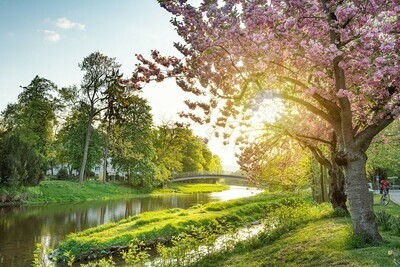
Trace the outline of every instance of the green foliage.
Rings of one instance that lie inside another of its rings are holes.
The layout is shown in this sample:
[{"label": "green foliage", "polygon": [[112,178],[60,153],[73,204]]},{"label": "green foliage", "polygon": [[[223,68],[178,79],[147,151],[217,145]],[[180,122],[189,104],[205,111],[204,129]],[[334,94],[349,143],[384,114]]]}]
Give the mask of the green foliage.
[{"label": "green foliage", "polygon": [[58,178],[56,179],[65,180],[69,178],[68,171],[66,168],[61,168],[58,172],[56,177]]},{"label": "green foliage", "polygon": [[[204,205],[204,208],[197,208],[190,209],[183,213],[179,211],[174,212],[168,211],[150,212],[137,215],[116,223],[107,224],[75,234],[70,235],[60,246],[60,251],[71,251],[78,258],[82,255],[93,253],[93,248],[92,244],[96,244],[97,250],[106,250],[111,247],[117,245],[128,245],[131,240],[137,239],[143,241],[148,245],[154,244],[159,240],[169,240],[172,236],[176,235],[190,225],[197,227],[211,225],[216,226],[217,222],[228,221],[232,224],[238,224],[248,223],[261,218],[265,215],[267,211],[271,210],[278,205],[279,201],[276,197],[266,194],[240,200],[236,200],[220,203],[211,203],[214,207],[219,204],[223,207],[217,211],[207,211],[208,204]],[[280,200],[284,197],[283,193]]]},{"label": "green foliage", "polygon": [[393,216],[391,222],[391,228],[395,235],[400,236],[400,216]]},{"label": "green foliage", "polygon": [[[84,107],[80,107],[73,110],[72,114],[67,118],[66,122],[58,133],[56,145],[57,149],[57,160],[59,164],[64,165],[68,164],[71,165],[73,169],[79,169],[83,158],[84,142],[87,123],[87,115],[85,115]],[[94,128],[91,134],[91,140],[89,145],[87,162],[86,167],[87,171],[91,170],[94,166],[100,163],[102,158],[103,137],[98,129]]]},{"label": "green foliage", "polygon": [[398,160],[400,157],[400,141],[398,138],[400,131],[400,120],[396,120],[390,125],[385,129],[384,129],[380,135],[375,137],[367,152],[368,159],[367,166],[372,182],[376,171],[381,169],[389,176],[400,176],[400,161]]},{"label": "green foliage", "polygon": [[381,226],[384,231],[390,230],[391,226],[391,221],[393,216],[388,213],[385,211],[378,211],[376,214],[376,220],[379,226]]},{"label": "green foliage", "polygon": [[222,170],[222,166],[219,157],[212,154],[202,139],[193,135],[193,131],[178,124],[173,125],[162,125],[153,131],[153,142],[156,152],[156,159],[155,161],[159,169],[162,170],[162,175],[168,177],[174,173],[195,171],[208,170]]},{"label": "green foliage", "polygon": [[52,265],[47,259],[47,255],[48,251],[45,251],[44,248],[43,244],[39,243],[37,243],[36,246],[36,248],[34,252],[34,259],[32,265],[34,267],[51,267]]},{"label": "green foliage", "polygon": [[55,109],[57,102],[52,95],[57,91],[57,87],[49,80],[36,76],[28,86],[22,87],[23,91],[19,94],[17,103],[8,105],[5,111],[2,112],[2,118],[1,122],[4,128],[2,135],[1,163],[2,165],[0,184],[17,185],[34,185],[44,178],[43,173],[45,169],[49,154],[50,147],[52,140],[53,127],[55,122]]},{"label": "green foliage", "polygon": [[125,99],[124,113],[121,115],[120,122],[109,128],[109,137],[111,161],[113,166],[127,174],[129,183],[135,186],[150,188],[159,185],[163,180],[154,162],[155,156],[155,151],[152,142],[151,136],[152,120],[151,109],[146,99],[134,95]]},{"label": "green foliage", "polygon": [[349,212],[343,209],[343,208],[338,207],[334,209],[332,213],[332,217],[349,217]]},{"label": "green foliage", "polygon": [[28,186],[37,185],[40,181],[44,179],[44,175],[43,171],[44,167],[44,161],[43,157],[36,149],[26,142],[17,134],[11,134],[4,138],[0,156],[0,185],[11,186],[21,186],[19,185]]},{"label": "green foliage", "polygon": [[129,246],[127,251],[122,251],[121,254],[123,259],[128,266],[140,266],[144,267],[149,258],[149,253],[148,255],[147,250],[150,250],[150,248],[146,247],[144,242],[137,241],[133,241]]}]

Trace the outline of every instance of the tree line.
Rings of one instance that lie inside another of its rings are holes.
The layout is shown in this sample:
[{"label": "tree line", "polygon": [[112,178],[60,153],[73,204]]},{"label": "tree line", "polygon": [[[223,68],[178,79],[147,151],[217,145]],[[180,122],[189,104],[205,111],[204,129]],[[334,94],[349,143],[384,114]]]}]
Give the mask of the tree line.
[{"label": "tree line", "polygon": [[120,65],[112,58],[95,51],[83,59],[79,66],[83,73],[82,85],[60,88],[48,79],[36,75],[29,85],[23,87],[16,103],[10,103],[1,114],[0,123],[0,186],[34,186],[44,179],[47,171],[54,175],[53,171],[56,166],[62,166],[61,172],[66,176],[72,176],[74,169],[82,182],[90,174],[93,168],[102,164],[102,180],[106,181],[111,179],[107,172],[109,164],[132,185],[140,187],[155,187],[168,180],[172,173],[179,172],[203,170],[222,170],[220,159],[209,150],[204,140],[196,135],[183,124],[170,122],[158,126],[154,125],[150,107],[147,100],[140,96],[139,93],[123,85],[122,76],[119,71]]}]

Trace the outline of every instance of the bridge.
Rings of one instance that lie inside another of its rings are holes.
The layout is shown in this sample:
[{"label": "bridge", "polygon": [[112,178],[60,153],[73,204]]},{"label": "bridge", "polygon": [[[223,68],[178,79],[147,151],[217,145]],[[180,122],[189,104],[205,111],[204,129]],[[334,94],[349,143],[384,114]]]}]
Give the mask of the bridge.
[{"label": "bridge", "polygon": [[226,179],[235,180],[246,181],[246,177],[243,175],[237,172],[217,171],[193,171],[195,172],[191,172],[177,173],[172,175],[170,181],[171,182],[177,182],[190,180],[199,179]]}]

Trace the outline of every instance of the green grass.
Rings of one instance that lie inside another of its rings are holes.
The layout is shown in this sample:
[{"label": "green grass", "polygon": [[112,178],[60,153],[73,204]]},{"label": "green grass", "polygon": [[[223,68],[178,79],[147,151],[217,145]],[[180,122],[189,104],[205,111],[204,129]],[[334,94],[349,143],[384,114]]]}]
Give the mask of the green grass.
[{"label": "green grass", "polygon": [[387,252],[395,247],[399,248],[400,241],[400,237],[394,238],[386,233],[382,234],[387,241],[381,245],[368,247],[357,249],[352,248],[352,230],[348,218],[329,218],[315,221],[284,234],[278,239],[271,242],[254,246],[242,246],[230,253],[210,256],[200,262],[195,266],[250,266],[248,267],[272,266],[358,266],[362,267],[367,266],[395,266]]},{"label": "green grass", "polygon": [[[380,226],[380,232],[384,240],[382,244],[368,245],[353,237],[350,218],[327,218],[329,219],[316,220],[302,226],[301,225],[290,231],[283,234],[278,233],[275,238],[259,239],[254,242],[244,242],[241,246],[237,246],[235,250],[231,252],[212,255],[199,262],[194,266],[223,266],[227,267],[234,266],[278,266],[358,266],[362,267],[367,266],[386,267],[397,266],[393,261],[393,257],[388,257],[388,251],[392,250],[400,251],[400,235],[390,230],[384,231]],[[400,215],[400,207],[393,203],[386,206],[379,205],[380,196],[374,196],[374,208],[376,212],[380,211],[384,211],[393,215]]]},{"label": "green grass", "polygon": [[78,233],[69,235],[60,245],[59,250],[62,254],[68,251],[77,258],[84,258],[88,255],[100,253],[116,246],[128,246],[132,240],[139,240],[143,241],[148,245],[153,245],[159,242],[164,242],[168,241],[174,236],[185,230],[189,226],[199,227],[216,225],[218,223],[228,222],[231,224],[242,225],[263,218],[269,212],[274,211],[277,207],[286,206],[288,203],[292,205],[299,205],[304,203],[311,204],[303,199],[301,201],[284,199],[289,196],[287,193],[275,194],[268,194],[266,193],[249,198],[227,201],[228,202],[211,203],[203,205],[197,205],[187,210],[177,209],[143,213],[114,223],[110,223]]},{"label": "green grass", "polygon": [[[115,246],[128,246],[132,240],[142,240],[148,245],[153,245],[158,242],[165,242],[187,230],[187,226],[202,227],[225,222],[241,225],[264,217],[272,218],[276,225],[275,229],[266,231],[256,238],[239,243],[233,250],[211,254],[199,262],[194,266],[335,266],[397,266],[387,252],[394,250],[397,254],[400,250],[400,233],[390,230],[379,229],[385,241],[379,244],[369,245],[353,235],[350,217],[332,217],[332,210],[329,204],[314,206],[306,195],[300,195],[296,198],[288,198],[290,193],[281,193],[277,194],[265,193],[254,197],[223,202],[198,205],[188,210],[174,209],[162,211],[144,213],[115,223],[110,223],[78,233],[69,235],[65,241],[60,245],[60,253],[68,252],[78,258],[85,258],[85,256],[95,254],[100,255]],[[394,204],[383,206],[379,204],[379,196],[375,196],[375,211],[387,212],[395,216],[400,214],[400,207]]]},{"label": "green grass", "polygon": [[151,190],[140,190],[132,188],[123,184],[115,183],[108,183],[104,184],[97,181],[86,181],[82,183],[71,181],[42,181],[39,186],[26,188],[28,198],[24,200],[24,203],[46,203],[80,201],[99,200],[118,199],[138,197],[151,195],[155,195],[176,193],[180,194],[199,193],[204,193],[220,191],[228,189],[228,186],[215,184],[176,184],[174,183],[168,184],[167,188]]},{"label": "green grass", "polygon": [[380,194],[376,194],[375,196],[374,194],[374,208],[375,212],[380,211],[385,211],[390,214],[393,215],[400,215],[400,210],[398,205],[397,205],[392,201],[386,206],[380,204],[380,199],[381,195]]}]

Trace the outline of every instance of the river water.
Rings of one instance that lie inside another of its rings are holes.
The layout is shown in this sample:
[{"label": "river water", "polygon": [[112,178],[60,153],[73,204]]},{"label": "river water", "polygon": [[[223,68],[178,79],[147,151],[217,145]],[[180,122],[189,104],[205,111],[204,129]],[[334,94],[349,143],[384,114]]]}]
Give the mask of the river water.
[{"label": "river water", "polygon": [[29,205],[17,207],[0,207],[0,267],[24,267],[31,266],[36,243],[40,243],[44,244],[45,248],[56,248],[66,235],[70,233],[77,232],[109,222],[117,221],[127,217],[148,211],[152,211],[173,208],[179,208],[186,209],[197,204],[202,204],[215,201],[223,201],[238,198],[251,196],[259,192],[257,189],[240,186],[230,186],[230,189],[222,192],[208,193],[202,193],[186,195],[168,195],[137,198],[125,200],[103,201],[94,201],[78,203],[64,204]]}]

